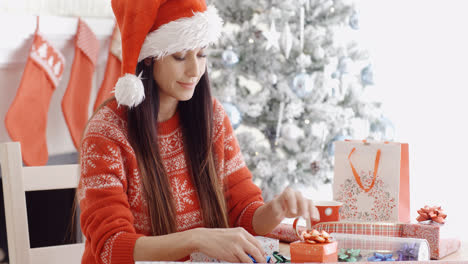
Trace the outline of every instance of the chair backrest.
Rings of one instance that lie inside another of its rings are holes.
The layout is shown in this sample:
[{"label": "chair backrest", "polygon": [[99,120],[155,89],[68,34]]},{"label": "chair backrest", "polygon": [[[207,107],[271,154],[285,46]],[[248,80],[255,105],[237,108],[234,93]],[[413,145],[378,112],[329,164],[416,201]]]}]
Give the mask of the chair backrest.
[{"label": "chair backrest", "polygon": [[19,142],[9,142],[7,143],[0,143],[0,161],[2,172],[8,247],[10,264],[52,264],[59,263],[76,264],[81,263],[81,259],[84,249],[84,243],[35,248],[30,248],[26,200],[26,192],[31,191],[76,188],[79,180],[79,164],[51,166],[23,167],[22,162],[21,150]]}]

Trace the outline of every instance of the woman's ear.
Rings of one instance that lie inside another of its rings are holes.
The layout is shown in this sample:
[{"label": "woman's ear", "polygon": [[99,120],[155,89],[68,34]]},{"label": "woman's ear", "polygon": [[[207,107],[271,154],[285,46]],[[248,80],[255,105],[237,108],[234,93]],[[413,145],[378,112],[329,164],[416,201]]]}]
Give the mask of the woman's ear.
[{"label": "woman's ear", "polygon": [[145,58],[144,61],[144,62],[146,66],[150,66],[153,60],[151,57],[147,57],[149,58]]}]

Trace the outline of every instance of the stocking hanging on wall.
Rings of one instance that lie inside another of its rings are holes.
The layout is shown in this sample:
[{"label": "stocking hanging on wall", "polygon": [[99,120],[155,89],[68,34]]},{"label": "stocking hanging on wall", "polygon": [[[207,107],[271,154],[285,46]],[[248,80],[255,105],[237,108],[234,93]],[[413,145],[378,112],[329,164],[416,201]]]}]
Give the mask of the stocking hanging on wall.
[{"label": "stocking hanging on wall", "polygon": [[5,124],[7,130],[12,140],[20,142],[24,163],[29,166],[35,166],[46,165],[48,158],[48,153],[46,137],[47,118],[51,97],[59,82],[62,76],[65,61],[63,55],[46,40],[39,32],[39,18],[38,16],[36,30],[34,34],[33,42],[20,84],[13,102],[10,107],[6,115]]},{"label": "stocking hanging on wall", "polygon": [[75,54],[68,86],[62,100],[62,110],[75,147],[79,149],[82,134],[87,122],[89,116],[88,112],[89,102],[91,91],[94,71],[99,49],[99,42],[95,35],[86,23],[81,19],[79,19],[77,33],[75,39]]},{"label": "stocking hanging on wall", "polygon": [[112,92],[117,81],[121,74],[121,59],[122,57],[121,52],[122,52],[120,32],[116,23],[112,36],[109,50],[108,59],[105,72],[103,81],[99,90],[93,109],[95,111],[104,101],[112,96]]}]

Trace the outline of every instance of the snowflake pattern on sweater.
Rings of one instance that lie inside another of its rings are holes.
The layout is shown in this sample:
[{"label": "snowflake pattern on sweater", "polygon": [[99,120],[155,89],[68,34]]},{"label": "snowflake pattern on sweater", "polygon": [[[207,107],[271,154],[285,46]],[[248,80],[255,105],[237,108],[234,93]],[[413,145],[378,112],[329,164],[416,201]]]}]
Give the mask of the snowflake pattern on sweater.
[{"label": "snowflake pattern on sweater", "polygon": [[[82,263],[133,263],[133,250],[135,241],[140,237],[151,235],[150,221],[147,204],[142,193],[141,177],[134,152],[128,140],[127,131],[126,111],[124,107],[118,107],[114,99],[97,112],[90,120],[84,134],[80,153],[81,169],[81,177],[77,192],[81,210],[81,226],[86,239],[86,243]],[[218,175],[227,187],[225,193],[231,226],[241,226],[253,234],[252,219],[255,210],[263,204],[260,189],[253,184],[251,174],[245,164],[229,120],[220,103],[215,98],[213,102],[215,167]],[[164,167],[167,173],[177,211],[176,224],[178,232],[203,226],[201,211],[196,190],[189,175],[185,156],[182,131],[180,127],[178,113],[169,120],[158,124],[158,143]]]}]

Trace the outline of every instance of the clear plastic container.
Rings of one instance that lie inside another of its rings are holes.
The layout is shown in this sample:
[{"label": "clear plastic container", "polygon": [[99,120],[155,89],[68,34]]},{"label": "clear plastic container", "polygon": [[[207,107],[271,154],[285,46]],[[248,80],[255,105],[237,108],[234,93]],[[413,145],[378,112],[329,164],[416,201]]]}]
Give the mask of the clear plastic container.
[{"label": "clear plastic container", "polygon": [[353,257],[352,261],[364,262],[365,261],[425,261],[430,259],[429,245],[426,239],[407,238],[378,236],[360,235],[336,233],[332,233],[331,235],[334,240],[338,242],[338,255],[339,261],[347,262]]}]

